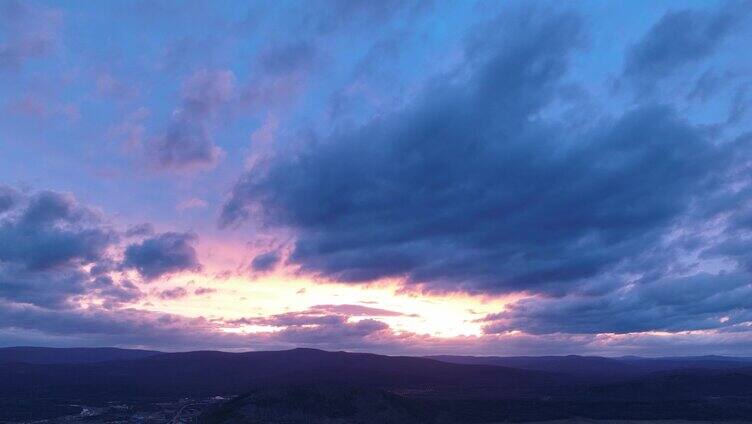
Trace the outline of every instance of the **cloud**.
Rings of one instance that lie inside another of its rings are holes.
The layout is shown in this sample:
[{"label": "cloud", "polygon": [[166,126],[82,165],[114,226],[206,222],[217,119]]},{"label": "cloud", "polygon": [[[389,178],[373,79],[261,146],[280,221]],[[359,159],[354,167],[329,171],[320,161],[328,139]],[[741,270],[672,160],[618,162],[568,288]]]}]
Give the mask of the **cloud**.
[{"label": "cloud", "polygon": [[749,15],[750,5],[749,1],[726,2],[724,5],[716,9],[705,9],[701,10],[687,9],[668,12],[636,43],[628,51],[624,70],[624,74],[630,77],[649,81],[669,76],[685,65],[696,62],[713,54],[738,25]]},{"label": "cloud", "polygon": [[166,300],[173,300],[182,298],[188,295],[188,291],[182,287],[174,287],[176,288],[162,290],[158,294],[159,298]]},{"label": "cloud", "polygon": [[199,270],[201,266],[197,258],[196,252],[192,244],[198,237],[192,233],[165,232],[144,240],[139,243],[130,244],[126,248],[124,254],[123,267],[135,269],[145,278],[149,280],[180,271],[194,271]]},{"label": "cloud", "polygon": [[[121,235],[113,229],[101,213],[79,202],[73,195],[50,190],[24,191],[8,186],[0,186],[0,197],[8,199],[0,216],[0,344],[4,344],[3,335],[22,332],[25,338],[40,344],[53,341],[61,343],[112,345],[156,341],[165,336],[166,345],[179,340],[185,346],[195,342],[189,332],[205,331],[209,339],[213,337],[206,321],[133,310],[127,307],[146,296],[137,285],[120,273]],[[125,248],[131,253],[124,258],[149,277],[198,265],[191,243],[196,236],[180,233],[163,233]],[[176,298],[187,293],[183,287],[158,293],[162,297]],[[151,229],[151,225],[140,225],[138,231],[129,231],[142,237],[144,228]],[[223,337],[217,334],[215,342]]]},{"label": "cloud", "polygon": [[397,334],[378,321],[364,320],[348,324],[333,324],[328,327],[300,326],[283,331],[252,333],[225,332],[220,329],[229,325],[201,318],[188,318],[170,314],[124,308],[115,311],[94,307],[84,310],[51,310],[33,306],[0,302],[0,345],[95,346],[143,347],[167,350],[223,349],[249,349],[272,350],[303,346],[331,349],[379,352],[389,354],[431,355],[436,354],[477,354],[481,355],[620,354],[654,355],[669,352],[678,355],[723,354],[744,354],[752,345],[752,332],[744,331],[732,335],[719,332],[683,333],[668,337],[662,334],[644,333],[632,333],[619,335],[527,334],[496,334],[443,338],[404,332]]},{"label": "cloud", "polygon": [[[94,272],[109,261],[108,250],[119,241],[118,234],[101,220],[98,213],[79,203],[72,195],[46,190],[29,193],[22,192],[7,186],[1,186],[0,198],[5,198],[4,214],[0,215],[0,299],[55,308],[68,307],[71,298],[85,295],[91,290],[112,301],[121,296],[112,291],[118,286],[110,280],[98,280]],[[85,266],[91,266],[92,273],[86,271]]]},{"label": "cloud", "polygon": [[312,44],[304,42],[298,41],[281,46],[269,47],[263,50],[259,55],[258,62],[265,73],[272,74],[285,74],[307,69],[313,66],[317,58],[317,50]]},{"label": "cloud", "polygon": [[32,304],[52,308],[63,308],[68,306],[69,299],[74,296],[83,295],[86,291],[86,287],[89,277],[86,273],[76,269],[68,268],[51,271],[31,271],[17,264],[2,261],[0,268],[0,298],[22,303]]},{"label": "cloud", "polygon": [[202,70],[192,75],[183,85],[180,106],[174,111],[172,120],[164,134],[152,138],[147,142],[146,151],[151,161],[160,169],[181,171],[213,168],[221,158],[223,152],[214,142],[212,135],[212,125],[220,109],[227,105],[233,97],[235,89],[235,79],[232,71]]},{"label": "cloud", "polygon": [[198,209],[205,208],[208,204],[207,202],[201,199],[197,198],[191,198],[180,202],[175,208],[179,211],[183,211],[193,209]]},{"label": "cloud", "polygon": [[263,272],[269,271],[273,270],[280,261],[280,257],[278,252],[274,251],[269,251],[255,256],[251,263],[251,267],[254,271]]},{"label": "cloud", "polygon": [[60,117],[64,118],[69,122],[73,122],[77,121],[82,117],[78,106],[73,103],[66,103],[55,98],[49,93],[40,92],[42,93],[26,93],[22,97],[13,100],[8,103],[6,110],[11,114],[38,120],[56,117]]},{"label": "cloud", "polygon": [[232,324],[258,325],[266,326],[283,327],[321,325],[340,325],[348,322],[354,317],[381,317],[404,316],[414,316],[395,311],[352,304],[333,304],[329,305],[315,305],[306,310],[272,315],[264,317],[247,318],[231,321]]},{"label": "cloud", "polygon": [[266,113],[287,110],[303,91],[315,68],[321,65],[323,60],[320,56],[319,50],[312,42],[294,41],[271,45],[262,49],[255,59],[255,70],[241,90],[242,103],[253,111]]},{"label": "cloud", "polygon": [[230,321],[231,324],[242,325],[256,325],[276,327],[305,326],[326,325],[338,325],[347,321],[348,317],[343,315],[333,314],[328,314],[317,311],[311,310],[307,311],[291,312],[262,317],[246,318]]},{"label": "cloud", "polygon": [[13,208],[19,197],[19,193],[14,189],[12,187],[0,184],[0,214]]},{"label": "cloud", "polygon": [[671,107],[652,104],[598,120],[583,128],[568,126],[549,111],[565,99],[558,96],[566,81],[568,61],[585,39],[580,18],[570,13],[542,13],[525,9],[520,17],[506,14],[469,39],[462,77],[451,76],[435,80],[405,109],[375,118],[363,127],[339,132],[270,161],[265,167],[242,175],[222,211],[220,225],[231,226],[249,218],[254,211],[269,226],[291,229],[297,238],[289,260],[304,272],[343,282],[363,282],[396,277],[429,290],[486,293],[529,291],[561,294],[651,250],[688,210],[693,200],[712,190],[707,184],[729,162],[728,150],[715,146],[704,130],[679,117]]},{"label": "cloud", "polygon": [[51,269],[73,265],[83,265],[95,262],[103,257],[107,247],[117,240],[117,234],[100,223],[95,213],[89,209],[78,204],[72,196],[52,191],[40,191],[27,197],[23,206],[16,207],[15,213],[7,214],[0,222],[0,261],[15,264],[31,271]]},{"label": "cloud", "polygon": [[198,296],[209,295],[217,292],[217,290],[213,288],[200,287],[194,290],[194,295]]},{"label": "cloud", "polygon": [[[245,318],[228,322],[228,324],[237,326],[250,325],[276,327],[280,330],[260,334],[266,334],[267,342],[274,341],[278,343],[324,347],[347,346],[356,346],[362,343],[378,334],[384,336],[392,332],[386,323],[370,318],[356,320],[351,318],[359,316],[391,316],[389,311],[384,311],[373,308],[373,315],[364,312],[370,308],[360,309],[355,305],[321,305],[317,307],[313,307],[308,310],[273,315],[266,317]],[[350,314],[350,310],[355,313]]]},{"label": "cloud", "polygon": [[352,304],[332,304],[328,305],[315,305],[306,310],[290,312],[266,316],[244,318],[226,321],[224,325],[232,327],[254,326],[269,327],[269,331],[262,330],[257,334],[267,343],[276,343],[289,346],[298,346],[303,345],[331,349],[354,348],[360,349],[375,343],[382,343],[396,346],[400,344],[389,325],[375,318],[401,316],[416,316],[394,311]]},{"label": "cloud", "polygon": [[384,309],[352,304],[342,304],[338,305],[316,305],[309,308],[313,311],[319,311],[346,315],[351,316],[364,316],[377,317],[400,316],[406,316],[409,314]]},{"label": "cloud", "polygon": [[[0,344],[23,339],[28,344],[107,345],[194,348],[284,348],[299,345],[396,353],[440,353],[532,354],[575,353],[642,354],[747,352],[752,345],[750,287],[752,272],[752,216],[749,135],[744,136],[750,92],[744,59],[730,51],[748,34],[749,2],[726,2],[704,8],[668,11],[641,35],[629,30],[617,39],[607,38],[600,21],[589,35],[579,15],[556,8],[472,6],[446,21],[456,8],[437,3],[436,14],[424,14],[426,2],[333,1],[315,8],[251,6],[256,20],[247,33],[223,13],[208,15],[209,29],[178,38],[155,27],[154,41],[102,61],[104,67],[65,69],[83,57],[63,42],[63,13],[36,5],[11,1],[0,4],[0,70],[22,70],[17,88],[25,93],[9,101],[6,110],[28,117],[76,116],[75,102],[94,103],[96,126],[107,128],[107,119],[144,105],[109,133],[123,138],[156,169],[176,173],[217,167],[226,149],[233,162],[203,183],[214,185],[229,172],[242,172],[223,208],[221,222],[227,228],[252,220],[252,245],[261,253],[249,262],[254,271],[299,270],[302,279],[360,283],[392,277],[409,293],[459,291],[490,295],[512,292],[523,299],[484,319],[485,335],[444,338],[389,329],[385,322],[411,321],[409,313],[353,304],[319,304],[306,310],[253,318],[235,323],[133,310],[151,299],[218,301],[233,293],[228,287],[147,287],[145,283],[181,272],[199,270],[197,237],[187,232],[157,233],[150,223],[119,230],[108,217],[63,192],[26,190],[0,185]],[[113,174],[126,163],[79,140],[90,140],[88,132],[69,124],[53,150],[85,164],[97,151]],[[179,205],[165,199],[149,209],[185,210],[205,205],[182,185]],[[173,104],[165,110],[163,83],[174,73],[185,73]],[[633,88],[658,87],[635,99],[604,89],[604,80]],[[160,11],[164,18],[179,11],[179,22],[196,22],[196,9]],[[27,130],[10,115],[5,129],[20,136]],[[207,270],[218,279],[239,273],[243,267],[223,265],[236,271]],[[59,175],[53,160],[41,179]],[[255,334],[230,334],[224,330],[257,331],[256,325],[267,329]],[[65,91],[65,102],[52,99],[48,91]],[[104,195],[97,183],[85,197]],[[19,164],[36,150],[20,149]],[[98,42],[83,38],[76,43],[93,48]],[[44,71],[51,67],[61,70],[52,80]],[[588,21],[600,13],[585,6]],[[172,189],[158,184],[143,193]],[[431,24],[447,21],[438,33]],[[243,123],[234,117],[245,106]],[[237,171],[246,152],[245,171]],[[151,121],[166,116],[158,128]]]},{"label": "cloud", "polygon": [[30,3],[10,0],[0,4],[0,53],[0,68],[19,68],[29,60],[49,55],[55,48],[59,41],[59,32],[62,20],[62,16],[59,11],[36,6]]},{"label": "cloud", "polygon": [[148,223],[142,223],[140,224],[132,225],[126,230],[125,235],[128,237],[139,237],[150,236],[154,234],[154,228],[152,224]]},{"label": "cloud", "polygon": [[[240,337],[223,333],[213,324],[202,318],[187,318],[170,314],[122,308],[115,311],[96,307],[87,309],[59,310],[51,310],[34,306],[0,302],[0,330],[19,329],[36,344],[72,346],[146,346],[164,349],[227,348],[247,348],[251,342],[251,338],[246,336]],[[9,345],[0,331],[0,344]]]},{"label": "cloud", "polygon": [[303,327],[291,326],[286,328],[275,335],[278,340],[290,343],[299,344],[305,344],[313,346],[346,346],[351,343],[355,342],[359,344],[363,339],[378,333],[389,329],[388,325],[380,321],[371,319],[366,319],[354,322],[345,322],[327,325],[319,325],[311,327]]},{"label": "cloud", "polygon": [[740,273],[716,275],[700,273],[692,276],[667,278],[623,288],[607,295],[594,297],[573,295],[560,298],[527,298],[507,306],[503,312],[484,317],[486,333],[503,333],[516,330],[532,334],[569,333],[580,334],[615,333],[619,334],[655,331],[682,332],[680,331],[718,329],[752,321],[751,309],[752,277],[749,273]]},{"label": "cloud", "polygon": [[121,279],[117,281],[106,275],[102,275],[96,277],[87,287],[87,295],[92,296],[102,301],[103,308],[111,310],[116,309],[125,304],[129,304],[144,298],[145,294],[132,282],[126,279]]},{"label": "cloud", "polygon": [[245,334],[220,331],[225,324],[211,321],[204,318],[189,318],[172,314],[125,308],[113,310],[93,306],[86,309],[53,310],[35,306],[0,301],[0,345],[12,345],[19,337],[19,330],[27,344],[69,346],[100,346],[143,347],[184,350],[199,349],[281,349],[305,345],[325,348],[366,346],[372,343],[393,344],[386,324],[373,320],[363,320],[356,322],[333,321],[325,325],[292,326],[280,331]]}]

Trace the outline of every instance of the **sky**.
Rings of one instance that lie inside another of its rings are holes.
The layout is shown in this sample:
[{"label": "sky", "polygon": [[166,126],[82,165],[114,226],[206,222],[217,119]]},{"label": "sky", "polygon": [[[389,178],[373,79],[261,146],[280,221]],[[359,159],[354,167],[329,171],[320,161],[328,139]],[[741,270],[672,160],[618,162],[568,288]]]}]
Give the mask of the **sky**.
[{"label": "sky", "polygon": [[552,355],[748,355],[752,348],[752,67],[752,4],[748,1],[400,1],[394,0],[57,2],[0,0],[0,346],[112,346],[169,350],[264,350],[300,347],[395,354]]}]

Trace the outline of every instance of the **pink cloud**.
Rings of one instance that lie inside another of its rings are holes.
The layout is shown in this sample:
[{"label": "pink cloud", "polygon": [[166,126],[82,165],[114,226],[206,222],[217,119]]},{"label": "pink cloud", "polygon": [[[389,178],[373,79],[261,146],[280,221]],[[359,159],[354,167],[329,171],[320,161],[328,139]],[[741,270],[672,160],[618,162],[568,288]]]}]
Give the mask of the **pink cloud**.
[{"label": "pink cloud", "polygon": [[177,210],[182,212],[183,211],[194,209],[199,209],[204,208],[208,205],[206,201],[198,198],[191,198],[180,202],[176,207]]}]

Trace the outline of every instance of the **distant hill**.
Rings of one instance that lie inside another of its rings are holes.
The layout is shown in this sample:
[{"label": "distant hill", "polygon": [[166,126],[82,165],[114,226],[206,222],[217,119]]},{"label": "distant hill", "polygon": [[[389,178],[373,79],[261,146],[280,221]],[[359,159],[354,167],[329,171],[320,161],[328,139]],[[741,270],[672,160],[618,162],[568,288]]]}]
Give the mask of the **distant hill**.
[{"label": "distant hill", "polygon": [[564,373],[575,376],[607,381],[644,376],[652,373],[690,369],[730,370],[752,366],[752,359],[719,356],[677,357],[656,358],[630,357],[608,358],[604,357],[571,355],[565,356],[542,356],[538,357],[522,356],[511,357],[489,356],[462,356],[440,355],[427,357],[433,359],[450,363],[503,366],[512,368],[551,372]]},{"label": "distant hill", "polygon": [[59,394],[77,394],[96,393],[102,396],[170,396],[227,394],[238,394],[260,387],[284,384],[337,383],[376,388],[492,390],[499,393],[522,393],[535,387],[556,385],[566,381],[566,377],[555,374],[493,366],[452,364],[425,358],[387,356],[361,353],[329,352],[311,349],[295,349],[284,351],[235,353],[204,351],[180,353],[163,353],[136,359],[103,362],[46,364],[14,363],[0,363],[0,395],[10,396],[17,393],[51,396]]},{"label": "distant hill", "polygon": [[105,347],[101,348],[58,348],[36,347],[8,347],[6,348],[0,348],[0,363],[7,363],[16,362],[32,364],[63,364],[88,363],[121,360],[139,359],[163,353],[157,351],[130,349],[122,349]]},{"label": "distant hill", "polygon": [[727,357],[710,355],[712,356],[680,357],[663,357],[659,358],[629,357],[617,358],[619,360],[632,366],[636,369],[651,373],[656,372],[689,369],[733,370],[752,366],[752,358],[740,357]]},{"label": "distant hill", "polygon": [[640,419],[752,419],[752,363],[744,359],[711,357],[699,358],[608,358],[577,356],[551,357],[466,357],[446,356],[427,358],[324,351],[312,349],[235,353],[208,351],[169,353],[112,349],[63,349],[17,348],[1,350],[4,360],[0,362],[0,422],[14,415],[62,414],[69,405],[94,405],[127,400],[201,398],[217,395],[233,398],[209,412],[204,422],[229,423],[260,422],[311,423],[470,423],[579,418]]},{"label": "distant hill", "polygon": [[628,363],[610,358],[590,356],[551,356],[533,357],[523,356],[511,357],[485,356],[454,356],[444,355],[442,356],[429,356],[428,358],[450,363],[463,364],[486,365],[504,366],[514,368],[550,372],[564,373],[576,376],[600,377],[607,376],[623,376],[632,375],[639,369]]}]

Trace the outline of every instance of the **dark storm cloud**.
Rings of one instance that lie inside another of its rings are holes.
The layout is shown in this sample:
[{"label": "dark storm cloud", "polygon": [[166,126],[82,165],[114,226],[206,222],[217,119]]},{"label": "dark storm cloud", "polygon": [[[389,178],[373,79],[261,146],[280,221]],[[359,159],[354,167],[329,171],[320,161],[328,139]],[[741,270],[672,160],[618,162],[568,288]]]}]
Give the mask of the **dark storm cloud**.
[{"label": "dark storm cloud", "polygon": [[749,191],[752,187],[748,184],[746,190],[742,190],[738,195],[732,197],[732,204],[727,214],[727,225],[715,243],[707,245],[702,252],[702,257],[709,259],[726,259],[735,262],[739,268],[752,272],[752,196]]},{"label": "dark storm cloud", "polygon": [[650,331],[680,331],[722,328],[752,320],[752,275],[745,273],[714,275],[701,273],[688,277],[667,278],[644,284],[636,284],[601,297],[572,296],[544,299],[526,299],[507,306],[504,312],[487,316],[484,320],[489,322],[485,329],[486,333],[495,333],[518,330],[531,334],[569,333],[628,333]]},{"label": "dark storm cloud", "polygon": [[703,257],[708,258],[716,258],[718,257],[730,259],[736,262],[738,266],[752,272],[752,239],[744,233],[733,235],[719,243],[710,247],[703,252]]},{"label": "dark storm cloud", "polygon": [[21,265],[30,270],[43,270],[73,264],[90,264],[103,257],[105,249],[117,239],[116,233],[104,226],[100,225],[94,213],[76,202],[72,196],[50,191],[42,191],[32,195],[26,200],[26,204],[0,221],[0,261]]},{"label": "dark storm cloud", "polygon": [[264,272],[268,271],[273,270],[280,261],[280,257],[278,252],[272,251],[264,253],[255,256],[251,263],[251,266],[254,271]]},{"label": "dark storm cloud", "polygon": [[[9,187],[2,187],[2,193],[6,194],[13,200],[6,203],[5,213],[0,218],[0,298],[53,308],[66,307],[70,298],[85,294],[94,286],[96,291],[104,290],[103,297],[120,296],[112,291],[116,286],[112,281],[98,281],[93,277],[96,270],[107,261],[107,250],[118,241],[117,233],[101,222],[97,213],[80,204],[70,195],[47,190],[26,194]],[[92,272],[88,273],[81,267],[91,265]]]},{"label": "dark storm cloud", "polygon": [[647,80],[665,77],[679,70],[683,65],[698,61],[714,53],[725,39],[731,34],[733,29],[743,21],[749,14],[752,3],[745,1],[727,2],[724,6],[714,9],[701,10],[687,9],[667,13],[649,30],[647,34],[628,51],[624,72],[628,76]]},{"label": "dark storm cloud", "polygon": [[144,240],[139,243],[131,244],[125,248],[123,267],[135,269],[146,279],[154,279],[164,275],[187,270],[198,270],[201,266],[197,258],[196,252],[192,244],[197,238],[196,234],[186,233],[166,232]]},{"label": "dark storm cloud", "polygon": [[542,14],[527,10],[517,20],[505,15],[469,39],[463,76],[435,82],[405,110],[373,120],[363,128],[342,132],[271,161],[267,168],[242,175],[222,211],[221,224],[227,226],[247,219],[255,206],[260,206],[266,223],[296,229],[298,237],[290,259],[304,271],[347,282],[368,281],[384,277],[406,276],[409,282],[422,283],[429,289],[486,292],[533,290],[566,293],[568,284],[593,277],[652,246],[687,208],[693,198],[708,190],[707,184],[729,156],[709,142],[704,131],[683,120],[668,106],[646,106],[576,129],[544,116],[548,107],[564,100],[557,95],[565,83],[568,60],[585,39],[579,18],[571,14]]},{"label": "dark storm cloud", "polygon": [[144,295],[136,286],[126,280],[117,282],[106,276],[95,277],[76,266],[68,266],[45,270],[30,270],[13,263],[0,262],[0,300],[5,299],[17,303],[33,305],[50,309],[69,309],[77,306],[70,302],[81,296],[94,296],[102,301],[104,307],[110,308],[139,299]]},{"label": "dark storm cloud", "polygon": [[0,264],[0,298],[11,300],[15,302],[32,304],[52,308],[65,308],[70,297],[84,294],[89,277],[86,273],[79,270],[70,268],[41,271],[30,271],[24,267],[4,261]]},{"label": "dark storm cloud", "polygon": [[23,215],[24,221],[32,225],[51,223],[60,220],[62,221],[75,222],[80,219],[81,212],[76,207],[71,196],[67,196],[53,191],[43,191],[38,193],[29,200],[29,203]]},{"label": "dark storm cloud", "polygon": [[212,131],[212,123],[220,109],[228,103],[233,95],[234,87],[234,75],[228,71],[211,71],[203,70],[194,74],[184,83],[180,105],[173,115],[172,121],[163,135],[150,139],[146,147],[151,160],[160,168],[175,170],[190,170],[212,168],[219,160],[223,151],[213,142]]}]

